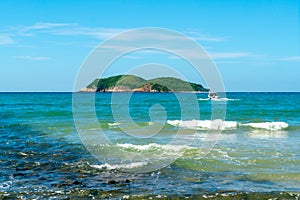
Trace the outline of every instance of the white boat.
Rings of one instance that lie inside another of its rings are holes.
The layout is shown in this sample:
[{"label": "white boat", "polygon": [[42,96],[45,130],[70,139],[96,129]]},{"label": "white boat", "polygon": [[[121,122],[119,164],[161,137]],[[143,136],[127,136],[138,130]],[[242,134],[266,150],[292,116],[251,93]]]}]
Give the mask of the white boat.
[{"label": "white boat", "polygon": [[208,97],[210,100],[215,100],[219,99],[219,98],[218,94],[210,91],[209,90]]}]

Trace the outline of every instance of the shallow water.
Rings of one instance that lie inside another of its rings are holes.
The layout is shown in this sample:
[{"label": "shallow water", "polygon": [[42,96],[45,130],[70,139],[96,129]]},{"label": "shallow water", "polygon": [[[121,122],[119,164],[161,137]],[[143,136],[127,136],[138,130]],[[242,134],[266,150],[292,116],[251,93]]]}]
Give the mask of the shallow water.
[{"label": "shallow water", "polygon": [[[182,102],[177,101],[177,95],[170,93],[135,93],[131,98],[128,105],[122,99],[125,94],[114,94],[115,101],[111,101],[112,93],[100,93],[95,95],[96,115],[98,124],[109,143],[97,140],[97,130],[90,120],[92,110],[85,106],[94,94],[80,94],[81,103],[76,116],[80,117],[80,125],[94,144],[87,147],[83,145],[75,127],[72,110],[72,93],[0,93],[0,156],[0,197],[15,198],[47,198],[56,197],[60,199],[80,197],[89,198],[139,198],[148,197],[165,198],[169,197],[214,198],[243,198],[247,196],[254,199],[271,197],[290,198],[297,198],[300,188],[300,93],[227,93],[226,100],[216,102],[206,101],[206,94],[179,94]],[[211,108],[216,107],[217,117],[221,115],[218,110],[226,105],[225,123],[219,124],[218,120],[211,122]],[[128,110],[134,123],[129,123],[122,109]],[[110,110],[112,103],[115,111]],[[200,115],[195,112],[199,107]],[[153,171],[152,170],[163,166],[163,168]],[[88,150],[96,154],[96,158]],[[195,99],[198,107],[195,107]]]}]

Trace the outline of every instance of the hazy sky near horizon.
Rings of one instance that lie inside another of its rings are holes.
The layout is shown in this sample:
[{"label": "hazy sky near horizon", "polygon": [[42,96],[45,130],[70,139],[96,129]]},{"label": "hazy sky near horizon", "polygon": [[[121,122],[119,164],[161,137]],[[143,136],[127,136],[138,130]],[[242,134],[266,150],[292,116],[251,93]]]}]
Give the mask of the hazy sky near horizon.
[{"label": "hazy sky near horizon", "polygon": [[[92,1],[76,0],[72,1],[62,0],[30,0],[26,1],[16,0],[5,0],[0,2],[0,91],[72,91],[74,82],[81,65],[93,49],[101,42],[121,32],[135,28],[152,27],[159,27],[175,30],[190,37],[203,47],[213,60],[221,75],[227,91],[300,91],[299,77],[300,70],[300,1],[296,0],[284,1],[286,0],[222,1],[210,0],[179,1],[163,0],[149,1],[143,0],[129,1],[113,0]],[[165,55],[153,52],[142,52],[121,58],[119,62],[109,70],[108,75],[112,75],[126,73],[127,68],[148,63],[155,62],[189,72],[179,59],[174,59],[173,55]],[[190,81],[203,83],[191,72],[187,77]]]}]

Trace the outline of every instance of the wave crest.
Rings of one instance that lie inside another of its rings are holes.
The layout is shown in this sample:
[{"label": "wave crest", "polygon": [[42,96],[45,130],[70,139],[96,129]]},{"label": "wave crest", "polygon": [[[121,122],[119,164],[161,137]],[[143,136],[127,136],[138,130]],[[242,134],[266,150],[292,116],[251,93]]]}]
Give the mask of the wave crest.
[{"label": "wave crest", "polygon": [[203,129],[220,130],[231,129],[236,128],[238,124],[237,123],[236,121],[223,121],[219,119],[215,120],[189,120],[185,121],[181,120],[168,120],[167,123],[173,126],[181,127],[185,128],[198,129]]},{"label": "wave crest", "polygon": [[285,122],[270,122],[250,123],[244,123],[246,124],[235,122],[237,121],[223,121],[219,119],[215,120],[185,120],[187,121],[181,120],[168,120],[167,123],[173,126],[192,129],[201,130],[201,129],[216,130],[225,130],[237,128],[239,126],[246,126],[257,129],[263,129],[272,131],[281,130],[286,128],[290,125]]},{"label": "wave crest", "polygon": [[240,124],[243,126],[249,126],[253,128],[263,129],[270,130],[279,130],[287,128],[289,125],[287,123],[283,122],[261,122],[259,123],[252,123]]},{"label": "wave crest", "polygon": [[134,163],[124,164],[109,164],[107,163],[99,165],[89,165],[93,168],[103,170],[116,170],[127,169],[131,169],[135,168],[142,167],[148,164],[147,162],[132,162]]}]

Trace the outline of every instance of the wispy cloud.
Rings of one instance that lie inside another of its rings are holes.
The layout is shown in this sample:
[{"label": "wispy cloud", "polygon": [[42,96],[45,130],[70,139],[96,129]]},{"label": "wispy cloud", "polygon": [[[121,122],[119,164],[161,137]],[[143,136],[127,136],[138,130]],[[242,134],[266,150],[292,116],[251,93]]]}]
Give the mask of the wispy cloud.
[{"label": "wispy cloud", "polygon": [[223,59],[221,60],[215,60],[215,63],[218,64],[235,64],[246,65],[244,64],[248,65],[263,66],[268,66],[273,65],[277,62],[267,60],[263,60],[259,59],[260,60],[254,59],[251,60],[247,59],[248,60],[240,59]]},{"label": "wispy cloud", "polygon": [[11,37],[4,35],[0,35],[0,45],[7,44],[13,44],[14,42],[14,41]]},{"label": "wispy cloud", "polygon": [[250,52],[212,52],[208,54],[214,59],[222,59],[239,58],[246,58],[253,57],[257,57],[261,56]]},{"label": "wispy cloud", "polygon": [[75,24],[61,23],[55,23],[41,22],[37,22],[37,23],[27,26],[21,26],[11,27],[12,30],[10,31],[14,31],[16,36],[35,36],[40,33],[48,33],[52,31],[50,30],[60,29],[60,28],[73,26]]},{"label": "wispy cloud", "polygon": [[125,55],[121,57],[123,58],[130,59],[140,59],[144,57],[140,56],[126,55],[128,54]]},{"label": "wispy cloud", "polygon": [[52,34],[56,35],[75,36],[73,35],[82,36],[86,36],[91,37],[96,39],[100,39],[102,40],[107,39],[117,34],[126,30],[127,29],[122,29],[104,28],[98,28],[84,27],[76,26],[72,26],[70,27],[58,29],[54,29],[49,32]]},{"label": "wispy cloud", "polygon": [[39,61],[48,60],[52,59],[50,57],[42,56],[14,56],[14,58],[19,59],[33,61]]},{"label": "wispy cloud", "polygon": [[[134,41],[147,38],[147,39],[151,39],[152,38],[157,40],[166,41],[174,40],[172,41],[181,40],[185,40],[188,38],[179,35],[173,34],[166,34],[166,32],[162,28],[160,32],[159,29],[156,31],[151,31],[141,34],[140,35],[138,31],[133,32],[125,37],[118,37],[117,39],[121,41]],[[98,36],[98,38],[103,39],[107,38],[122,32],[124,31],[128,31],[131,29],[103,29],[105,28],[98,29],[94,29],[90,30],[85,28],[80,30],[84,32],[78,32],[81,34],[91,35],[94,36]],[[183,34],[189,38],[190,38],[197,41],[218,42],[228,41],[229,37],[215,37],[198,33],[194,32],[183,32]]]},{"label": "wispy cloud", "polygon": [[27,26],[17,26],[11,27],[6,30],[7,31],[11,34],[16,37],[17,36],[29,37],[36,36],[41,33],[45,34],[65,36],[85,36],[89,38],[100,39],[102,40],[107,39],[127,29],[114,28],[92,27],[87,27],[74,23],[59,23],[39,22],[35,23],[35,24]]},{"label": "wispy cloud", "polygon": [[[190,38],[178,33],[165,29],[137,29],[134,31],[130,31],[124,34],[116,36],[114,39],[106,42],[101,45],[98,50],[101,51],[117,52],[121,52],[125,53],[129,51],[140,50],[144,50],[148,48],[152,48],[157,49],[149,52],[152,54],[160,50],[160,52],[168,51],[172,53],[180,55],[184,55],[188,59],[208,59],[204,52],[202,48],[198,46],[196,42],[190,40]],[[214,53],[214,57],[220,58],[233,57],[243,57],[250,56],[250,53]]]},{"label": "wispy cloud", "polygon": [[[135,59],[133,58],[139,59],[142,57],[146,57],[150,55],[152,56],[156,54],[164,55],[168,55],[168,59],[182,59],[181,57],[176,55],[176,53],[181,52],[185,55],[187,59],[208,59],[210,58],[216,60],[233,60],[242,59],[261,58],[265,55],[261,55],[250,52],[207,52],[207,55],[201,52],[195,52],[194,50],[185,48],[180,49],[173,49],[173,54],[174,53],[173,55],[171,50],[169,53],[163,50],[157,49],[145,49],[137,50],[135,53],[136,57],[129,57],[133,59]],[[119,43],[119,45],[115,44],[116,45],[106,45],[100,48],[104,48],[101,50],[105,50],[113,52],[122,52],[131,51],[137,47],[133,46],[127,45],[122,45],[122,43]]]},{"label": "wispy cloud", "polygon": [[[82,26],[78,24],[74,23],[61,23],[39,22],[35,23],[35,24],[27,26],[21,26],[11,27],[12,31],[17,31],[16,35],[29,36],[33,36],[39,33],[48,33],[53,35],[78,36],[85,36],[93,38],[102,40],[107,39],[120,33],[124,31],[130,30],[132,29],[118,28],[94,27],[90,27]],[[182,33],[196,41],[219,42],[228,41],[230,37],[221,37],[211,36],[207,34],[202,34],[195,31],[188,31]],[[168,37],[167,38],[156,32],[151,32],[144,36],[145,37],[152,38],[150,37],[160,38],[161,40],[172,39]],[[133,35],[121,39],[128,41],[136,40],[137,35]],[[177,39],[179,38],[172,38]]]},{"label": "wispy cloud", "polygon": [[[195,52],[189,52],[189,54],[190,58],[207,59],[209,58],[207,56],[215,60],[226,60],[230,59],[230,60],[234,59],[245,58],[253,58],[264,57],[261,55],[256,54],[249,52],[207,52],[207,55],[204,54],[198,54]],[[172,55],[168,57],[171,59],[181,59],[181,58],[177,56]]]},{"label": "wispy cloud", "polygon": [[[44,33],[48,28],[48,32],[57,35],[63,35],[70,36],[77,35],[86,36],[98,39],[107,39],[118,34],[122,32],[132,30],[128,28],[127,29],[123,28],[116,28],[94,27],[89,27],[81,26],[77,24],[59,23],[47,23],[39,22],[34,25],[26,27],[25,30],[39,30],[37,31],[43,30]],[[198,41],[219,42],[228,41],[230,37],[218,37],[212,36],[205,34],[201,34],[197,32],[185,32],[186,35],[191,38]],[[157,32],[150,32],[142,37],[155,38],[160,38],[161,40],[172,39],[180,39],[180,37],[172,38],[171,39],[169,35],[167,38]],[[133,35],[121,39],[128,41],[136,40],[140,36]]]},{"label": "wispy cloud", "polygon": [[[73,26],[75,27],[71,27],[59,29],[55,29],[51,31],[52,34],[59,35],[79,35],[92,37],[98,39],[103,39],[101,40],[107,39],[113,36],[116,36],[121,33],[125,31],[135,30],[133,29],[125,29],[113,28],[91,27],[87,27]],[[121,42],[128,42],[146,39],[148,39],[148,40],[152,38],[154,39],[163,41],[167,40],[179,40],[183,38],[184,37],[180,37],[172,35],[168,35],[160,33],[159,31],[155,32],[145,32],[141,34],[137,31],[136,31],[126,34],[126,37],[118,37],[114,39]]]},{"label": "wispy cloud", "polygon": [[[207,56],[203,53],[196,52],[191,50],[190,46],[185,46],[186,41],[189,42],[187,38],[178,34],[169,34],[162,29],[160,32],[159,30],[144,32],[133,32],[123,37],[117,37],[115,43],[111,43],[101,47],[109,51],[125,51],[134,49],[139,47],[139,43],[144,44],[149,44],[151,47],[151,40],[164,44],[164,48],[170,46],[176,52],[184,52],[188,59],[207,59]],[[15,33],[14,37],[21,36],[36,36],[39,34],[48,34],[58,36],[81,36],[92,39],[104,40],[130,29],[96,27],[88,27],[73,23],[60,23],[38,22],[29,26],[14,27],[19,30]],[[224,60],[256,57],[260,56],[250,52],[209,52],[208,55],[213,59],[220,60]],[[230,41],[231,37],[224,37],[212,36],[208,34],[204,34],[194,31],[188,31],[183,34],[197,41],[218,42]],[[30,60],[49,60],[49,57],[33,56],[16,56],[17,59]],[[0,35],[0,44],[10,44],[15,42],[11,37]],[[282,60],[300,60],[299,56],[283,58]],[[140,56],[127,55],[127,57],[136,58],[140,58]],[[170,59],[178,59],[178,57],[170,55]],[[149,53],[156,53],[153,51]]]},{"label": "wispy cloud", "polygon": [[284,61],[300,61],[300,56],[290,56],[288,57],[284,57],[279,59],[279,60]]},{"label": "wispy cloud", "polygon": [[[99,51],[106,53],[106,51],[112,52],[116,52],[125,53],[129,51],[138,50],[141,55],[146,53],[149,54],[149,53],[153,55],[155,53],[162,54],[166,54],[165,50],[166,51],[175,54],[167,56],[171,59],[181,59],[178,55],[184,56],[187,59],[210,59],[221,60],[247,58],[256,58],[263,57],[263,55],[259,55],[251,52],[214,52],[210,51],[205,53],[200,46],[199,48],[196,43],[192,42],[186,37],[182,35],[178,34],[171,34],[173,33],[158,30],[148,31],[140,31],[134,32],[124,36],[117,37],[115,41],[109,41],[99,47]],[[150,51],[144,51],[148,48],[155,48]],[[138,49],[143,47],[145,49]]]},{"label": "wispy cloud", "polygon": [[33,30],[48,29],[60,27],[64,27],[73,25],[74,24],[62,23],[48,23],[42,22],[38,22],[33,25],[31,26],[24,27],[24,29],[29,30]]},{"label": "wispy cloud", "polygon": [[198,32],[192,31],[194,32],[186,32],[187,36],[188,36],[197,41],[201,41],[214,42],[220,42],[229,41],[230,39],[230,37],[219,37],[213,36],[206,34],[202,34]]}]

